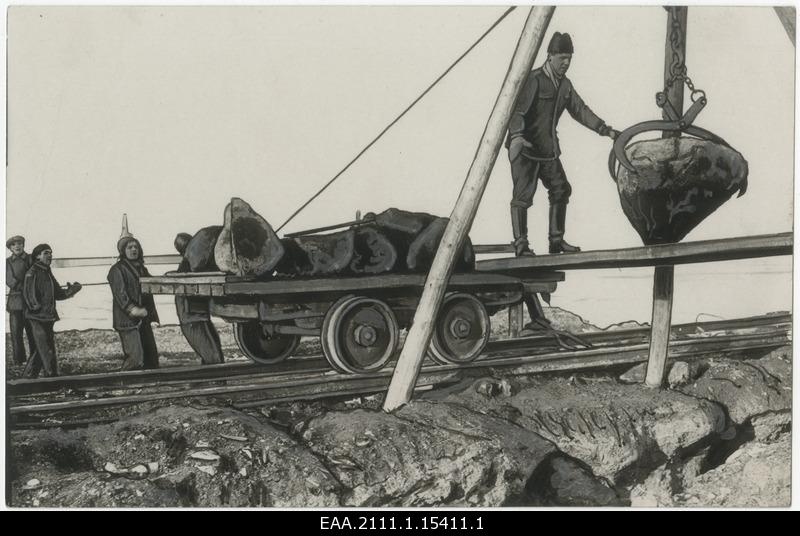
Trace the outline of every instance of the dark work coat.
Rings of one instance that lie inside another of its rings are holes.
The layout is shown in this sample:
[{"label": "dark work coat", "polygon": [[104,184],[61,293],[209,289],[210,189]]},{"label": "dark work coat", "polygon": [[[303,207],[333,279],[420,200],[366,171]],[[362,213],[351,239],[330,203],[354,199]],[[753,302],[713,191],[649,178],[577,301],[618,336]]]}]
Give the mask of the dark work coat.
[{"label": "dark work coat", "polygon": [[561,115],[566,109],[575,120],[601,135],[607,126],[583,101],[567,77],[562,78],[557,89],[541,67],[530,73],[517,99],[509,124],[509,131],[505,146],[510,146],[511,139],[520,136],[534,146],[524,152],[526,157],[536,160],[555,160],[561,155],[556,129]]},{"label": "dark work coat", "polygon": [[[113,328],[118,331],[136,329],[143,320],[148,323],[159,321],[152,295],[142,293],[139,278],[150,275],[144,265],[139,265],[139,269],[132,263],[125,259],[120,259],[109,271],[107,279],[113,296]],[[130,316],[130,312],[135,307],[144,307],[148,312],[148,316],[143,319]]]},{"label": "dark work coat", "polygon": [[9,290],[6,306],[7,312],[18,311],[24,310],[24,300],[22,294],[24,279],[26,273],[33,263],[31,256],[24,252],[18,256],[13,254],[6,259],[6,284]]},{"label": "dark work coat", "polygon": [[23,294],[26,310],[25,314],[26,318],[43,322],[54,322],[59,320],[55,304],[56,300],[65,300],[73,295],[61,288],[48,266],[39,262],[35,262],[25,275],[23,286]]},{"label": "dark work coat", "polygon": [[[181,325],[199,322],[210,322],[209,302],[209,298],[205,297],[192,297],[180,295],[176,295],[175,299],[177,316]],[[190,262],[187,258],[183,258],[176,272],[183,273],[191,271]]]}]

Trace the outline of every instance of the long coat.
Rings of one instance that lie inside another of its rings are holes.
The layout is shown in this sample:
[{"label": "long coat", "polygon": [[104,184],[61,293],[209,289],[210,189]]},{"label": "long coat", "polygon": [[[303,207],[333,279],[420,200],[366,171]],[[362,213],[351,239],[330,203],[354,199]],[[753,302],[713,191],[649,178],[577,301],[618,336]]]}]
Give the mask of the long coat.
[{"label": "long coat", "polygon": [[22,293],[25,275],[32,264],[32,257],[28,254],[24,252],[18,256],[12,255],[6,259],[6,284],[9,290],[6,306],[7,312],[20,311],[24,310],[24,301]]},{"label": "long coat", "polygon": [[[142,293],[139,281],[140,276],[150,276],[144,265],[139,272],[136,267],[126,259],[121,259],[110,268],[107,279],[109,283],[113,297],[112,313],[113,317],[113,328],[118,331],[138,328],[142,321],[149,323],[159,321],[152,295]],[[130,312],[135,307],[144,307],[149,315],[143,319],[130,316]]]},{"label": "long coat", "polygon": [[607,127],[604,122],[585,104],[572,85],[571,81],[566,76],[562,78],[557,89],[542,67],[530,73],[517,99],[509,124],[509,131],[505,146],[510,145],[510,139],[520,136],[534,146],[524,152],[527,157],[536,160],[556,160],[560,155],[560,148],[556,130],[561,115],[566,109],[576,121],[601,135]]},{"label": "long coat", "polygon": [[60,319],[57,313],[55,304],[56,300],[65,300],[73,295],[62,289],[48,265],[35,261],[25,275],[23,286],[23,295],[26,309],[25,314],[26,318],[43,322],[54,322]]}]

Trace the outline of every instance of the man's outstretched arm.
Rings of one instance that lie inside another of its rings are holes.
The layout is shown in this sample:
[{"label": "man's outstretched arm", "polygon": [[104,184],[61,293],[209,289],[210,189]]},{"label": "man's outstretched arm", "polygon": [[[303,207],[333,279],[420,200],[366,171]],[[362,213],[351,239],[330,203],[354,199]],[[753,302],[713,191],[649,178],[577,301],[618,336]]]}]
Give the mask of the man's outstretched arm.
[{"label": "man's outstretched arm", "polygon": [[619,132],[615,130],[601,119],[587,106],[574,88],[573,86],[571,90],[571,95],[567,102],[567,109],[572,117],[581,124],[603,136],[607,136],[615,139]]}]

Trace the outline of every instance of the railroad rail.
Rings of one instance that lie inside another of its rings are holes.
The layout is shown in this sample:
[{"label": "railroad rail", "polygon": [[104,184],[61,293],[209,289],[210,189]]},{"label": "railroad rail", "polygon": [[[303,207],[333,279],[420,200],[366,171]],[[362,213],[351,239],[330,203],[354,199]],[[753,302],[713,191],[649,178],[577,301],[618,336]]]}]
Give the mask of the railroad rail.
[{"label": "railroad rail", "polygon": [[[139,371],[111,374],[96,374],[35,380],[12,380],[6,383],[13,426],[26,427],[48,422],[52,425],[78,423],[105,411],[152,403],[167,402],[179,399],[212,399],[241,409],[291,401],[375,394],[385,390],[390,380],[394,363],[374,373],[361,375],[340,374],[330,370],[321,355],[295,359],[295,368],[266,367],[249,364],[232,364]],[[481,358],[473,362],[460,365],[425,365],[416,387],[423,390],[457,382],[468,376],[498,372],[511,375],[523,375],[550,372],[585,371],[644,362],[648,355],[648,328],[636,328],[589,333],[582,335],[592,348],[568,351],[557,348],[553,341],[543,337],[493,341]],[[733,320],[687,324],[673,327],[670,358],[690,359],[715,354],[747,356],[788,344],[791,339],[791,316],[782,314]]]}]

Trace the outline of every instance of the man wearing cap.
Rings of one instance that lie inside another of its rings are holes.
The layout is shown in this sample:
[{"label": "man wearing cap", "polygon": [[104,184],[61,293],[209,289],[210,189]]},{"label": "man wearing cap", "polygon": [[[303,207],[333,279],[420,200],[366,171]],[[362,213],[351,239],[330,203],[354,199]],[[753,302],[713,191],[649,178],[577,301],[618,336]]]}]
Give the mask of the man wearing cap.
[{"label": "man wearing cap", "polygon": [[[183,335],[194,351],[200,356],[202,364],[216,364],[224,362],[220,338],[210,318],[209,303],[209,298],[205,297],[176,295],[175,300],[177,314]],[[188,247],[192,240],[192,236],[187,233],[180,233],[175,237],[174,246],[183,258],[178,268],[178,272],[190,272],[189,260],[185,256]]]},{"label": "man wearing cap", "polygon": [[52,260],[52,248],[47,244],[39,244],[31,251],[34,262],[25,275],[23,285],[23,294],[26,318],[31,324],[35,348],[25,368],[23,375],[28,378],[36,378],[42,370],[45,377],[58,376],[56,349],[54,341],[54,323],[59,320],[56,308],[56,301],[70,298],[83,288],[79,283],[68,283],[66,289],[62,288],[53,275],[50,267]]},{"label": "man wearing cap", "polygon": [[530,73],[518,96],[509,124],[509,130],[506,143],[509,153],[513,183],[513,195],[511,203],[511,217],[515,251],[516,256],[532,255],[527,236],[527,209],[531,207],[538,180],[548,189],[550,206],[549,223],[549,253],[556,253],[581,251],[578,247],[571,245],[564,240],[566,208],[572,190],[560,161],[561,153],[556,129],[561,115],[565,109],[578,122],[601,135],[614,139],[618,133],[605,123],[589,109],[575,90],[570,80],[565,76],[570,64],[574,48],[569,34],[555,32],[548,46],[548,57],[544,65]]},{"label": "man wearing cap", "polygon": [[144,265],[142,248],[139,242],[131,236],[122,235],[117,244],[119,259],[110,269],[107,277],[113,297],[112,313],[113,317],[113,327],[119,335],[124,355],[122,370],[149,369],[158,368],[158,352],[150,322],[159,322],[152,295],[142,293],[139,281],[140,277],[150,275]]},{"label": "man wearing cap", "polygon": [[26,353],[23,338],[23,330],[27,336],[30,352],[34,352],[34,342],[30,323],[24,319],[24,300],[22,294],[24,278],[27,271],[32,265],[32,258],[24,250],[25,239],[21,236],[13,236],[7,240],[6,247],[11,251],[11,255],[6,260],[6,284],[9,289],[6,306],[9,317],[10,331],[12,342],[12,354],[14,363],[21,366],[26,360]]}]

